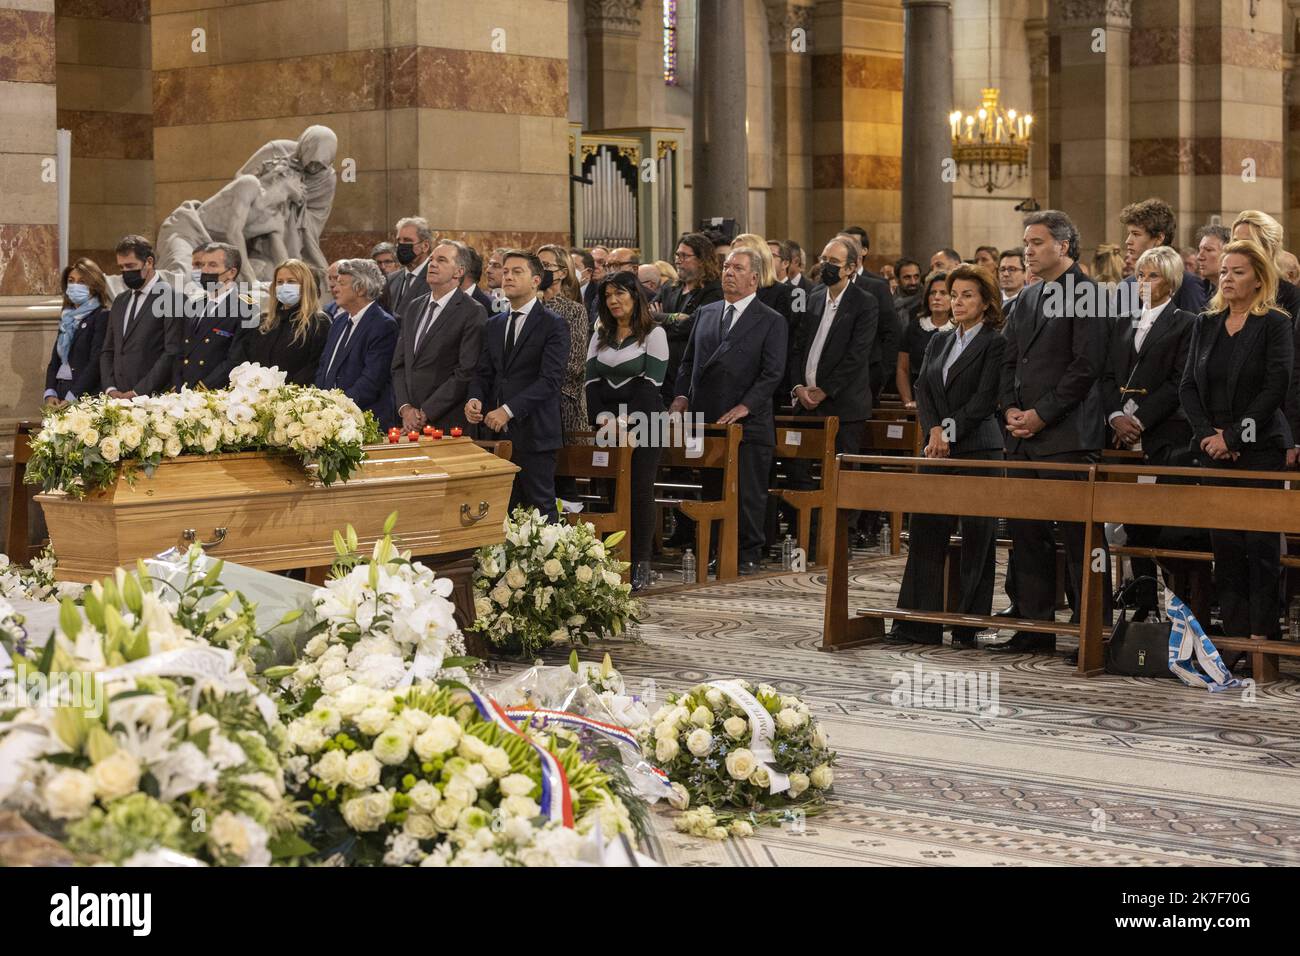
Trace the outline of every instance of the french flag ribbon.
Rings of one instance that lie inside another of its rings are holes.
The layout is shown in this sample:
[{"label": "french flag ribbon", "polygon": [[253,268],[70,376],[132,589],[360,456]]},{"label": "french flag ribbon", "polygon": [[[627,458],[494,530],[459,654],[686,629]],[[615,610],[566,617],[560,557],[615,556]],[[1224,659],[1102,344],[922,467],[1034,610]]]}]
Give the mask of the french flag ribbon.
[{"label": "french flag ribbon", "polygon": [[[607,737],[631,752],[639,760],[642,756],[640,746],[634,734],[624,727],[595,720],[591,718],[568,712],[526,707],[515,707],[506,709],[506,714],[514,720],[528,721],[539,716],[545,722],[552,722],[571,727],[584,728]],[[665,785],[669,786],[668,774],[656,767],[650,767],[652,771]]]},{"label": "french flag ribbon", "polygon": [[527,737],[496,701],[470,690],[471,697],[482,718],[493,722],[506,731],[526,740],[539,756],[541,763],[541,782],[542,786],[541,807],[544,814],[550,819],[572,829],[574,825],[572,799],[567,779],[563,769],[554,755]]}]

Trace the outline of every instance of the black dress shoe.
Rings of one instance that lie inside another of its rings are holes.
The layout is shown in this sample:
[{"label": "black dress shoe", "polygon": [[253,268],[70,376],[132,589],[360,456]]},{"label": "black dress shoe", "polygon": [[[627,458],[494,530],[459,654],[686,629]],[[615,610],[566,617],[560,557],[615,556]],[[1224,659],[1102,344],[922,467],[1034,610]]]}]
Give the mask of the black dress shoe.
[{"label": "black dress shoe", "polygon": [[761,569],[757,562],[740,562],[738,569],[739,576],[750,576],[759,573]]},{"label": "black dress shoe", "polygon": [[898,622],[888,636],[894,642],[899,643],[933,645],[942,645],[942,629],[936,626],[934,628],[920,627],[913,623],[905,622]]},{"label": "black dress shoe", "polygon": [[1018,618],[1021,616],[1017,604],[1013,604],[1005,609],[1000,611],[994,612],[993,616],[997,617],[1012,618]]},{"label": "black dress shoe", "polygon": [[1065,663],[1070,666],[1077,666],[1079,659],[1079,652],[1077,649],[1067,653],[1065,656]]},{"label": "black dress shoe", "polygon": [[1055,652],[1056,638],[1054,634],[1042,634],[1031,632],[1016,632],[1009,641],[998,644],[989,645],[989,648],[998,651],[1020,653]]}]

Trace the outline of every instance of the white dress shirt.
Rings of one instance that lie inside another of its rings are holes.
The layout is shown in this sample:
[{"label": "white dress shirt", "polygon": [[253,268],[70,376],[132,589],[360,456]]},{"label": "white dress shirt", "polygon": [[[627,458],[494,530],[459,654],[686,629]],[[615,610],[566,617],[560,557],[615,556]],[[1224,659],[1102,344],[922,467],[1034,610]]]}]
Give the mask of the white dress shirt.
[{"label": "white dress shirt", "polygon": [[981,320],[968,330],[964,332],[960,326],[954,326],[954,342],[942,369],[942,380],[946,387],[949,370],[973,340],[982,328],[983,323]]},{"label": "white dress shirt", "polygon": [[804,385],[809,388],[816,388],[816,372],[825,343],[842,299],[843,289],[838,296],[831,298],[828,291],[826,303],[816,332],[809,348],[809,352],[805,365],[805,380]]},{"label": "white dress shirt", "polygon": [[722,314],[725,324],[728,309],[734,309],[731,325],[723,327],[723,332],[724,338],[730,331],[738,323],[747,307],[756,299],[756,293],[752,293],[733,303],[729,302],[723,301],[723,310]]},{"label": "white dress shirt", "polygon": [[[513,341],[517,347],[526,322],[534,306],[538,302],[538,298],[533,298],[524,306],[518,309],[511,308],[511,312],[518,312],[518,316],[508,316],[507,327],[504,341],[510,341],[510,331],[509,327],[510,321],[515,324]],[[502,408],[510,419],[514,417],[512,412],[507,404],[503,403]]]},{"label": "white dress shirt", "polygon": [[327,366],[327,372],[332,371],[336,360],[344,344],[349,341],[358,326],[360,321],[372,303],[369,303],[355,314],[350,314],[350,327],[340,336],[333,353]]},{"label": "white dress shirt", "polygon": [[[1166,299],[1159,304],[1147,307],[1142,310],[1135,329],[1134,340],[1135,351],[1139,353],[1146,338],[1158,317],[1164,310],[1170,300]],[[1109,414],[1108,423],[1119,417],[1130,417],[1138,424],[1139,428],[1144,428],[1135,413],[1139,404],[1132,398],[1126,398],[1122,410]],[[1132,446],[1136,450],[1141,450],[1140,442]]]},{"label": "white dress shirt", "polygon": [[[143,307],[143,303],[159,279],[159,273],[155,272],[147,282],[138,290],[126,290],[132,292],[133,298],[128,301],[126,311],[123,317],[122,333],[124,336],[127,330],[137,317],[135,313],[138,309]],[[104,393],[117,390],[115,385],[106,383],[101,387]]]},{"label": "white dress shirt", "polygon": [[427,304],[416,331],[416,335],[413,344],[413,348],[418,349],[420,345],[428,335],[439,316],[444,313],[449,302],[458,289],[454,284],[447,293],[437,299],[433,299]]}]

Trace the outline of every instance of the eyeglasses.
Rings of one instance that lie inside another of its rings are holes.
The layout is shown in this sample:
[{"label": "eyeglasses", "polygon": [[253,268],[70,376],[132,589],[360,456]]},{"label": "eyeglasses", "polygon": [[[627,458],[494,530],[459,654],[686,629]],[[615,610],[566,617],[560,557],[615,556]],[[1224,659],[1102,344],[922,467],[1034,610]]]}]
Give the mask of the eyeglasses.
[{"label": "eyeglasses", "polygon": [[1015,273],[1025,271],[1021,266],[1003,266],[998,269],[999,273]]},{"label": "eyeglasses", "polygon": [[679,252],[674,255],[674,261],[683,261],[698,257],[693,252],[685,254]]}]

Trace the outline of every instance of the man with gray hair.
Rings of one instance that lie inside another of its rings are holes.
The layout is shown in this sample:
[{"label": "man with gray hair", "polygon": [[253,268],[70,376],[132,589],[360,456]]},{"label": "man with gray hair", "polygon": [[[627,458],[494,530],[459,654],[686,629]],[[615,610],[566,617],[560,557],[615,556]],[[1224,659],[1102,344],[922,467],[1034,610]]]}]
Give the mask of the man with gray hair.
[{"label": "man with gray hair", "polygon": [[376,262],[385,278],[402,268],[396,257],[396,248],[392,242],[383,241],[375,245],[370,252],[370,258]]},{"label": "man with gray hair", "polygon": [[200,248],[195,256],[200,272],[201,297],[187,301],[182,322],[183,329],[181,350],[173,365],[173,388],[179,391],[182,387],[216,389],[227,386],[232,365],[229,360],[232,344],[242,328],[255,326],[259,315],[258,302],[254,297],[239,289],[236,284],[243,262],[241,254],[233,245],[211,241]]},{"label": "man with gray hair", "polygon": [[[999,389],[1007,436],[1007,460],[1024,462],[1091,463],[1099,460],[1105,437],[1099,380],[1105,364],[1109,325],[1106,295],[1077,267],[1078,231],[1065,212],[1046,210],[1025,216],[1024,240],[1026,267],[1043,280],[1022,290],[1005,325],[1006,351]],[[1023,618],[1051,621],[1055,618],[1056,546],[1051,521],[1008,520],[1013,547],[1012,584],[1008,586]],[[1084,534],[1082,523],[1061,523],[1067,566],[1067,587],[1079,608]],[[1055,650],[1055,635],[1018,632],[999,649],[1018,651]],[[1013,478],[1080,479],[1082,474],[1018,469],[1008,472]]]},{"label": "man with gray hair", "polygon": [[[775,443],[772,396],[782,379],[786,366],[788,328],[784,316],[756,300],[763,265],[758,251],[738,246],[726,258],[722,273],[723,300],[697,308],[686,349],[678,370],[671,412],[701,414],[708,423],[743,424],[738,480],[738,571],[745,575],[757,573],[765,541],[764,520],[768,495],[768,481]],[[717,498],[722,488],[711,480],[705,490]],[[719,473],[705,473],[706,480]]]},{"label": "man with gray hair", "polygon": [[391,376],[392,363],[398,335],[397,322],[376,301],[384,290],[384,278],[377,265],[371,259],[344,259],[338,265],[336,300],[339,306],[329,332],[316,376],[315,386],[325,389],[340,389],[364,411],[371,411],[384,429],[397,424]]},{"label": "man with gray hair", "polygon": [[418,216],[400,218],[397,223],[395,236],[396,258],[400,267],[387,277],[380,303],[387,312],[396,316],[407,301],[423,294],[425,290],[424,278],[428,257],[433,247],[433,235],[427,220]]}]

